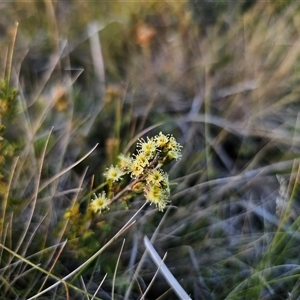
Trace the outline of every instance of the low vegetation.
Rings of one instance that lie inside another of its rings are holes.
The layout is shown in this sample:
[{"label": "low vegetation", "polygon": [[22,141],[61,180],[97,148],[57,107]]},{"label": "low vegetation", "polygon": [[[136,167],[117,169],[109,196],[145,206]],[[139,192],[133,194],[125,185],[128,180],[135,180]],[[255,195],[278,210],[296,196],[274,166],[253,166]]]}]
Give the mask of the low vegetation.
[{"label": "low vegetation", "polygon": [[[0,297],[4,299],[172,299],[188,294],[191,299],[296,299],[300,298],[299,229],[299,109],[300,48],[299,37],[299,1],[264,1],[206,1],[158,1],[122,2],[58,1],[6,2],[1,4],[0,43]],[[159,267],[170,270],[176,280],[161,274]],[[164,261],[156,264],[151,260],[155,250]],[[175,289],[179,284],[183,290],[181,294]]]}]

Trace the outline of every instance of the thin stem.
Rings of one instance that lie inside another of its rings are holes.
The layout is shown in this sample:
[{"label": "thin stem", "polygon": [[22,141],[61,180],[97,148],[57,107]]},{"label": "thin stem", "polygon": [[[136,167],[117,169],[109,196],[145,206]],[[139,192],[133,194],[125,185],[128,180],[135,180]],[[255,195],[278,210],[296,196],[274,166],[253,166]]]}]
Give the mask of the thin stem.
[{"label": "thin stem", "polygon": [[15,29],[13,38],[12,42],[12,46],[9,57],[8,66],[7,73],[8,71],[7,77],[7,81],[8,85],[9,85],[11,78],[11,73],[13,57],[14,50],[15,44],[18,28],[19,23],[17,21],[15,24]]},{"label": "thin stem", "polygon": [[125,193],[133,189],[131,188],[137,183],[143,180],[139,178],[133,181],[128,185],[121,191],[116,195],[109,201],[108,206],[109,206],[120,199]]}]

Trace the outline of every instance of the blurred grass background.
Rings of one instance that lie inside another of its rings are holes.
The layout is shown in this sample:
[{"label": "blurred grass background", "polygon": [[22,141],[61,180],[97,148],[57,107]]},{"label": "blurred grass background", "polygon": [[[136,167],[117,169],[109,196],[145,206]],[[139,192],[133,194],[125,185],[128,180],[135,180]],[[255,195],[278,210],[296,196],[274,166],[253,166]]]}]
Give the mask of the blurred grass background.
[{"label": "blurred grass background", "polygon": [[[120,252],[122,238],[118,239],[94,261],[69,283],[78,288],[62,284],[37,299],[84,299],[86,292],[94,294],[104,275],[109,274],[95,296],[102,299],[140,299],[157,270],[148,257],[141,260],[144,250],[143,235],[154,236],[153,243],[161,256],[168,252],[165,262],[192,299],[299,299],[299,174],[299,82],[300,68],[299,17],[300,3],[296,1],[144,1],[134,2],[112,1],[13,1],[0,3],[0,74],[2,80],[0,113],[2,126],[1,131],[1,244],[13,252],[1,247],[0,290],[2,299],[28,299],[57,281],[52,275],[62,278],[79,266],[110,239],[140,207],[144,200],[138,197],[126,210],[122,204],[117,204],[95,224],[86,224],[80,219],[73,224],[67,224],[63,217],[66,210],[78,203],[83,212],[92,192],[100,190],[105,168],[116,162],[119,152],[133,151],[138,136],[153,136],[159,132],[172,133],[183,146],[183,158],[168,169],[173,186],[170,206],[165,213],[159,212],[151,206],[146,208],[135,224],[122,235],[126,240],[114,279],[114,273]],[[175,295],[163,278],[158,275],[145,299],[175,299]],[[99,143],[98,147],[84,160],[74,167],[68,169]],[[22,257],[48,271],[48,275],[29,265]]]}]

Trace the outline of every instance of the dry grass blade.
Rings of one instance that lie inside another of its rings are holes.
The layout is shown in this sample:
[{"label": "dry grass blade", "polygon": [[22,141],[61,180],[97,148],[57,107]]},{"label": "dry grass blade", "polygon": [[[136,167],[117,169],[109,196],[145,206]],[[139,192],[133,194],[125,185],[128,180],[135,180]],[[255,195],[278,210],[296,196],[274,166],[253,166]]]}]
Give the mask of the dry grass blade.
[{"label": "dry grass blade", "polygon": [[116,264],[116,265],[113,277],[112,290],[112,300],[114,299],[114,295],[115,283],[117,271],[118,266],[120,261],[121,255],[123,251],[124,245],[126,240],[124,239],[120,250]]},{"label": "dry grass blade", "polygon": [[[125,300],[129,299],[131,291],[132,291],[133,285],[137,278],[142,268],[148,253],[144,252],[134,272],[129,279],[129,285],[127,288],[125,296],[124,295]],[[161,220],[159,224],[156,228],[151,239],[152,243],[154,241],[158,234],[164,222],[167,218],[172,206],[169,206],[166,212]],[[135,241],[138,242],[137,237],[137,235],[135,235]],[[132,261],[134,258],[135,257],[131,257]]]},{"label": "dry grass blade", "polygon": [[[58,260],[67,242],[68,241],[65,241],[60,248],[59,251],[56,256],[54,260],[52,265],[49,270],[49,273],[51,273],[56,264],[56,263]],[[46,277],[40,288],[41,289],[37,292],[40,292],[43,288],[46,283],[47,280],[49,276],[46,276]]]},{"label": "dry grass blade", "polygon": [[[48,135],[42,154],[41,159],[40,165],[38,171],[37,177],[37,181],[35,187],[34,195],[32,200],[30,212],[27,220],[27,224],[24,225],[25,229],[22,236],[20,238],[18,242],[18,244],[14,252],[18,252],[19,249],[23,243],[27,234],[35,212],[35,208],[37,203],[39,190],[43,165],[44,160],[45,158],[47,146],[53,129],[53,127],[52,127]],[[24,255],[26,254],[27,248],[29,244],[28,243],[24,250]]]},{"label": "dry grass blade", "polygon": [[103,278],[99,285],[98,286],[94,294],[93,293],[93,297],[90,299],[93,300],[100,289],[105,280],[107,276],[107,273],[106,273]]},{"label": "dry grass blade", "polygon": [[[82,284],[84,291],[87,293],[87,290],[86,285],[82,276],[80,276],[80,280]],[[87,300],[90,300],[88,296],[86,293]]]},{"label": "dry grass blade", "polygon": [[89,152],[80,159],[71,165],[67,168],[62,171],[54,176],[43,184],[39,189],[39,193],[42,190],[51,183],[67,172],[72,169],[86,158],[97,148],[98,144],[96,144]]},{"label": "dry grass blade", "polygon": [[153,276],[153,277],[150,282],[147,288],[141,296],[141,300],[145,300],[147,298],[145,298],[147,294],[155,280],[155,279],[157,276],[159,272],[161,267],[165,260],[167,256],[167,252],[166,252],[163,257],[158,267],[158,268]]},{"label": "dry grass blade", "polygon": [[[99,25],[98,24],[94,22],[95,23],[90,23],[88,27],[88,32],[90,44],[91,53],[93,62],[94,70],[98,80],[98,91],[99,95],[103,96],[105,89],[105,70],[103,57],[101,49],[101,45],[98,32]],[[102,102],[101,105],[102,107]]]},{"label": "dry grass blade", "polygon": [[180,299],[185,300],[192,300],[182,287],[169,270],[160,257],[147,237],[145,235],[144,239],[144,243],[146,248],[155,264],[160,270],[162,274],[168,282]]},{"label": "dry grass blade", "polygon": [[10,52],[9,61],[8,59],[7,73],[8,71],[7,78],[7,82],[10,82],[11,78],[12,64],[14,51],[15,45],[18,29],[18,27],[19,23],[17,22],[15,23],[15,27],[12,43],[12,47]]},{"label": "dry grass blade", "polygon": [[[15,171],[18,162],[18,158],[16,158],[12,167],[12,169],[10,173],[10,176],[6,190],[6,192],[4,196],[4,198],[2,202],[2,213],[1,220],[5,220],[5,215],[7,210],[8,200],[10,189],[12,182],[12,181]],[[3,235],[4,225],[6,223],[2,222],[1,223],[0,233],[1,237],[1,241],[4,242],[5,239],[4,239],[2,235]]]}]

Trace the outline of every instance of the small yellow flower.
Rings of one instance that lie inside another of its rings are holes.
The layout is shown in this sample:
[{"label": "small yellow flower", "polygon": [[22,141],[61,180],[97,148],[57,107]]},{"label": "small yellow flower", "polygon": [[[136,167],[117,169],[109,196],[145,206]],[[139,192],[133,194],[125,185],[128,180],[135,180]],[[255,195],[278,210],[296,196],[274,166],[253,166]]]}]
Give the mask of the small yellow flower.
[{"label": "small yellow flower", "polygon": [[98,213],[96,212],[101,212],[106,209],[108,209],[108,205],[109,201],[106,197],[106,193],[104,192],[100,193],[102,194],[98,194],[98,197],[95,193],[94,195],[95,199],[94,198],[90,204],[90,208],[93,212]]},{"label": "small yellow flower", "polygon": [[160,132],[159,135],[155,136],[155,139],[154,137],[157,147],[162,148],[166,147],[169,141],[169,137],[168,136],[163,134],[164,133]]},{"label": "small yellow flower", "polygon": [[180,159],[182,156],[181,152],[178,150],[170,150],[172,151],[168,151],[167,156],[169,160],[173,160],[175,159],[176,161]]},{"label": "small yellow flower", "polygon": [[176,140],[172,135],[169,139],[169,144],[168,142],[167,148],[172,151],[178,151],[180,152],[182,147]]},{"label": "small yellow flower", "polygon": [[104,174],[105,177],[106,175],[107,180],[111,180],[111,181],[115,182],[120,180],[124,174],[124,173],[118,166],[114,166],[112,165],[111,167],[107,169],[107,170]]},{"label": "small yellow flower", "polygon": [[154,139],[149,139],[147,136],[147,142],[146,142],[142,139],[140,139],[138,145],[140,148],[139,153],[143,153],[148,159],[152,159],[156,151],[156,143]]},{"label": "small yellow flower", "polygon": [[148,201],[155,204],[161,212],[164,208],[165,208],[168,201],[165,193],[164,190],[156,186],[150,186],[145,192],[144,194],[147,201]]},{"label": "small yellow flower", "polygon": [[161,170],[154,169],[148,174],[146,180],[147,184],[156,186],[160,187],[162,183],[163,182],[165,181],[165,177],[163,171]]},{"label": "small yellow flower", "polygon": [[139,153],[139,154],[135,156],[135,161],[133,162],[135,162],[141,166],[141,167],[145,168],[147,165],[148,167],[149,161],[147,157],[144,153],[140,152],[142,153]]},{"label": "small yellow flower", "polygon": [[134,160],[130,166],[131,177],[133,178],[137,178],[138,177],[144,172],[144,168],[143,167],[140,163],[139,161],[135,160]]}]

